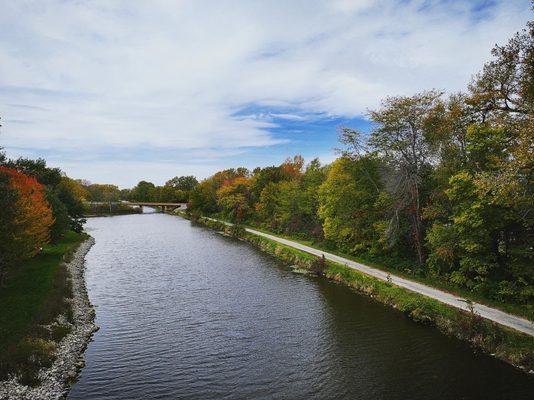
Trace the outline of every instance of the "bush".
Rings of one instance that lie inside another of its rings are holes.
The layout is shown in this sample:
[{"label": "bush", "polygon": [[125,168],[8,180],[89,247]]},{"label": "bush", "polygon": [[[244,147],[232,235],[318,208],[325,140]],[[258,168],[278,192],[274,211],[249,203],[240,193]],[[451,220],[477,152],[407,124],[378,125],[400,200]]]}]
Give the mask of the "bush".
[{"label": "bush", "polygon": [[320,276],[324,275],[325,270],[327,266],[326,260],[324,254],[320,257],[319,256],[316,260],[315,259],[311,265],[310,270],[315,274]]},{"label": "bush", "polygon": [[37,374],[40,368],[51,366],[54,359],[54,355],[56,348],[55,343],[39,338],[25,338],[16,345],[7,351],[7,357],[0,363],[0,378],[7,378],[8,371],[14,371],[21,383],[26,385],[33,386],[38,384]]},{"label": "bush", "polygon": [[233,225],[227,226],[227,233],[231,235],[232,237],[237,238],[241,238],[245,234],[245,230],[242,226],[235,224]]},{"label": "bush", "polygon": [[63,324],[56,324],[51,327],[50,334],[50,339],[54,341],[55,342],[59,342],[72,331],[71,326]]}]

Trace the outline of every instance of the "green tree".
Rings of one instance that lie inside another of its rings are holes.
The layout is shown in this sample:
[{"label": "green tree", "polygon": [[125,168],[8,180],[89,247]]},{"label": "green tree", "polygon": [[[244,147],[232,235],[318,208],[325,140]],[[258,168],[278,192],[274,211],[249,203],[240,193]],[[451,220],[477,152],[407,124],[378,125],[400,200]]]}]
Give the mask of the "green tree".
[{"label": "green tree", "polygon": [[169,186],[180,190],[184,192],[189,192],[195,188],[198,184],[197,179],[193,176],[178,176],[168,180],[165,184],[165,186]]},{"label": "green tree", "polygon": [[0,172],[0,258],[0,287],[4,286],[5,278],[5,273],[6,267],[10,265],[16,258],[16,250],[13,245],[15,230],[15,225],[17,193],[15,189],[11,186],[9,177],[7,174]]},{"label": "green tree", "polygon": [[325,237],[335,243],[340,249],[353,254],[369,252],[376,252],[381,250],[381,240],[384,234],[387,214],[386,193],[377,188],[375,184],[380,184],[380,160],[367,156],[355,160],[347,157],[338,158],[330,167],[327,178],[320,188],[319,193],[319,215],[323,221],[323,228]]},{"label": "green tree", "polygon": [[410,227],[411,236],[410,240],[415,250],[417,260],[422,264],[425,258],[424,243],[424,226],[422,216],[422,209],[425,204],[425,194],[431,159],[433,155],[432,137],[436,128],[436,110],[441,108],[441,93],[434,91],[420,93],[409,97],[395,97],[387,98],[382,104],[382,108],[370,112],[371,119],[378,125],[372,131],[369,142],[370,147],[385,159],[390,167],[386,178],[386,188],[395,200],[391,218],[388,230],[390,238],[397,238],[402,223],[407,223]]},{"label": "green tree", "polygon": [[245,177],[238,177],[234,179],[226,182],[217,192],[217,204],[221,209],[224,215],[234,221],[239,223],[242,222],[248,218],[252,209],[251,193],[250,189],[251,185],[249,179]]},{"label": "green tree", "polygon": [[130,191],[130,198],[131,200],[151,202],[154,201],[155,190],[156,188],[154,184],[150,182],[145,181],[141,181]]}]

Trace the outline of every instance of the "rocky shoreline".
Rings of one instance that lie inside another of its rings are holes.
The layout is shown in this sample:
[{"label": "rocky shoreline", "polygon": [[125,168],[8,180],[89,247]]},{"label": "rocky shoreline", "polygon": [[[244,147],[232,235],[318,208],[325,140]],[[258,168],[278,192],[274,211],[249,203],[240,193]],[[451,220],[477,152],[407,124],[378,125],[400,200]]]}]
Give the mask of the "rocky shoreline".
[{"label": "rocky shoreline", "polygon": [[34,388],[20,384],[15,378],[0,383],[0,399],[48,400],[65,398],[72,384],[76,379],[80,370],[84,365],[84,352],[94,332],[98,329],[94,322],[95,314],[94,309],[89,300],[84,276],[85,268],[85,257],[95,241],[91,236],[81,243],[66,266],[71,278],[73,296],[70,300],[74,324],[69,324],[66,320],[66,316],[62,315],[58,317],[57,323],[71,325],[71,332],[59,342],[55,354],[56,358],[51,367],[41,369],[38,374],[40,384]]}]

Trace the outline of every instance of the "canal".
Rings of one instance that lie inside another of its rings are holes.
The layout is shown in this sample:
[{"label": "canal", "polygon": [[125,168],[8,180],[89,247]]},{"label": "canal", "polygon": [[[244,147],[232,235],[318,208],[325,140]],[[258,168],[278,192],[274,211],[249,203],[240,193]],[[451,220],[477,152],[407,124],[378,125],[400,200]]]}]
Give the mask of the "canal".
[{"label": "canal", "polygon": [[87,230],[97,241],[88,254],[86,275],[89,297],[96,309],[96,323],[100,328],[85,352],[86,364],[68,399],[450,399],[530,399],[534,389],[534,379],[491,357],[473,353],[467,345],[443,335],[433,328],[416,324],[398,312],[340,285],[322,279],[296,274],[273,258],[240,241],[225,237],[178,217],[148,214],[88,219]]}]

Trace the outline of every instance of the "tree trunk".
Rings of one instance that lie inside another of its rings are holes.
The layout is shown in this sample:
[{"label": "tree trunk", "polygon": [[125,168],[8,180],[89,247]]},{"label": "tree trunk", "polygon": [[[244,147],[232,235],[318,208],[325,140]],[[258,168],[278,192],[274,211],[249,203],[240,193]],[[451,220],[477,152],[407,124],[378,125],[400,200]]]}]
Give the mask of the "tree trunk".
[{"label": "tree trunk", "polygon": [[424,254],[422,232],[420,209],[419,192],[417,183],[414,183],[412,187],[413,203],[412,211],[413,221],[413,227],[414,241],[418,260],[421,265],[424,261]]}]

